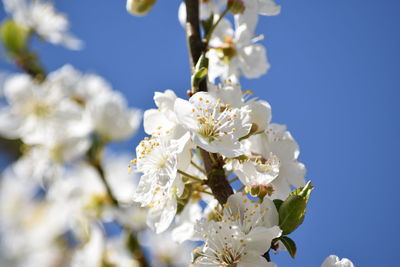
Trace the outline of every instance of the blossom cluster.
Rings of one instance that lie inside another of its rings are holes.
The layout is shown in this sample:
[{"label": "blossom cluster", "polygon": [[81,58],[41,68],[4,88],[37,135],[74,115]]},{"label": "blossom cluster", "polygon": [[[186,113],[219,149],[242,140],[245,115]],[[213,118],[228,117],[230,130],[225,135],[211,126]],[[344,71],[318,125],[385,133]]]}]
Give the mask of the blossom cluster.
[{"label": "blossom cluster", "polygon": [[[305,179],[305,166],[299,160],[299,147],[285,125],[272,123],[271,107],[268,102],[254,97],[251,90],[241,90],[240,77],[256,78],[266,73],[270,66],[267,59],[265,47],[259,43],[264,36],[255,34],[258,15],[274,16],[280,13],[280,7],[271,0],[243,1],[239,0],[219,1],[199,1],[199,16],[203,26],[204,37],[202,41],[205,48],[203,54],[193,66],[192,89],[188,94],[188,100],[179,97],[171,90],[155,93],[154,100],[157,108],[144,111],[144,129],[148,136],[136,147],[136,158],[131,161],[133,168],[142,175],[133,199],[148,209],[147,225],[157,233],[172,231],[174,240],[181,242],[189,240],[200,241],[204,244],[193,251],[193,266],[276,266],[270,259],[269,251],[287,250],[294,258],[296,251],[294,241],[287,236],[301,224],[304,218],[305,208],[313,188]],[[180,6],[178,16],[182,26],[190,28],[187,7],[184,1]],[[128,1],[127,10],[134,14],[132,1]],[[225,15],[233,13],[234,27]],[[200,91],[200,82],[207,84]],[[297,219],[292,215],[298,212]],[[149,7],[155,3],[150,1]]]},{"label": "blossom cluster", "polygon": [[[241,77],[256,78],[266,73],[270,67],[262,41],[264,37],[255,33],[259,15],[273,16],[279,14],[281,9],[273,0],[198,0],[203,37],[201,41],[205,48],[192,70],[192,89],[188,93],[188,99],[180,98],[172,89],[154,93],[155,108],[144,111],[128,107],[127,100],[104,79],[94,73],[82,73],[69,64],[47,74],[42,68],[38,58],[28,47],[30,36],[36,36],[45,41],[72,49],[82,48],[82,42],[69,33],[69,22],[65,14],[59,13],[52,4],[43,0],[2,0],[9,18],[1,25],[1,36],[6,52],[25,73],[7,74],[0,86],[0,142],[16,149],[18,156],[2,173],[0,181],[0,266],[80,266],[98,267],[107,266],[136,267],[159,266],[163,267],[198,266],[233,267],[276,266],[269,253],[286,251],[294,258],[296,254],[296,243],[288,236],[302,224],[313,186],[306,179],[306,169],[299,159],[299,146],[285,125],[273,123],[270,103],[255,97],[251,90],[242,90]],[[129,154],[110,150],[111,143],[129,140],[138,129],[142,119],[146,137],[137,145],[135,158]],[[131,14],[143,15],[151,10],[156,0],[127,0],[126,7]],[[323,262],[322,267],[353,267],[351,261],[331,255]],[[182,25],[189,24],[186,5],[182,2],[177,15]]]}]

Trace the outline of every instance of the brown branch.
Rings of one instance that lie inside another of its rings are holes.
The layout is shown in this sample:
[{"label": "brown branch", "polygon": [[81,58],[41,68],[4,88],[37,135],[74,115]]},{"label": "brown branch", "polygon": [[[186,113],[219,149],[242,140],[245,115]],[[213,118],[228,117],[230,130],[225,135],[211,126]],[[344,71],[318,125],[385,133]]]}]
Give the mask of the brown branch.
[{"label": "brown branch", "polygon": [[[186,8],[186,16],[187,14],[186,21],[187,19],[186,25],[187,41],[189,50],[189,54],[191,69],[193,70],[197,62],[201,55],[206,49],[205,45],[201,37],[200,23],[199,12],[199,0],[185,0]],[[205,79],[200,82],[199,86],[198,91],[207,91],[207,79]],[[191,92],[196,94],[196,91]],[[195,90],[194,88],[191,90]]]},{"label": "brown branch", "polygon": [[[216,154],[210,154],[206,151],[200,148],[200,153],[204,163],[207,175],[207,179],[206,183],[210,188],[213,194],[220,204],[225,204],[229,196],[233,194],[233,190],[228,181],[225,175],[225,172],[223,168],[223,164],[219,161],[215,164],[210,157],[218,158]],[[204,53],[206,48],[204,42],[202,41],[200,28],[199,9],[199,0],[185,0],[187,20],[186,25],[187,40],[190,58],[190,63],[192,71],[202,53]],[[198,91],[207,91],[207,77],[199,85]],[[192,92],[196,94],[196,91]]]}]

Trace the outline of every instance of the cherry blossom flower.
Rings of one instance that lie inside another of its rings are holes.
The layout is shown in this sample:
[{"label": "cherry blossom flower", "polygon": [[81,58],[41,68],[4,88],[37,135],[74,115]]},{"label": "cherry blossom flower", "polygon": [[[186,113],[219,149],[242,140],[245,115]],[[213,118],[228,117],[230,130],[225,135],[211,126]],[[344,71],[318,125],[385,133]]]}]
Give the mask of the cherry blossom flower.
[{"label": "cherry blossom flower", "polygon": [[228,103],[224,103],[219,99],[215,98],[212,94],[204,92],[199,92],[192,96],[189,101],[178,99],[175,103],[175,111],[179,121],[191,134],[193,142],[200,147],[210,152],[219,153],[226,157],[236,157],[243,153],[239,139],[248,134],[251,126],[249,122],[249,111],[245,108],[234,108]]},{"label": "cherry blossom flower", "polygon": [[181,176],[177,170],[185,170],[190,162],[190,136],[188,133],[179,139],[175,140],[169,140],[162,137],[157,137],[147,138],[140,143],[136,149],[137,155],[137,159],[133,160],[137,170],[143,173],[134,196],[134,201],[140,202],[142,207],[149,206],[149,211],[147,221],[149,226],[153,228],[158,232],[165,231],[171,223],[177,211],[177,198],[182,195],[184,186]]},{"label": "cherry blossom flower", "polygon": [[267,200],[265,203],[254,203],[239,192],[229,197],[227,204],[224,207],[221,221],[209,221],[203,220],[199,222],[197,230],[204,240],[205,244],[194,251],[194,266],[239,266],[243,267],[258,266],[275,266],[275,264],[267,261],[262,255],[269,249],[272,240],[280,236],[281,231],[277,225],[277,212],[272,202]]},{"label": "cherry blossom flower", "polygon": [[248,78],[257,78],[266,73],[270,66],[267,60],[265,47],[255,42],[260,38],[255,38],[253,31],[249,29],[246,25],[242,25],[233,30],[231,23],[226,19],[223,18],[213,33],[209,44],[211,49],[206,53],[209,60],[209,72],[208,72],[210,81],[214,81],[218,76],[223,80],[231,80],[236,82],[241,75]]},{"label": "cherry blossom flower", "polygon": [[258,15],[274,16],[280,14],[281,7],[274,2],[274,0],[260,0],[246,1],[238,0],[243,2],[244,8],[244,12],[235,15],[235,20],[238,25],[245,25],[250,31],[254,31],[258,21]]},{"label": "cherry blossom flower", "polygon": [[120,141],[129,138],[137,129],[141,120],[141,112],[136,109],[128,109],[126,101],[122,95],[115,91],[108,91],[97,96],[89,103],[88,107],[96,132],[101,135],[104,140],[111,141]]},{"label": "cherry blossom flower", "polygon": [[173,139],[180,138],[186,131],[179,123],[176,115],[174,111],[174,107],[177,97],[172,90],[167,90],[163,92],[155,92],[154,96],[154,100],[158,109],[149,109],[144,112],[144,119],[143,123],[145,132],[150,135],[159,135],[168,136]]},{"label": "cherry blossom flower", "polygon": [[251,136],[249,139],[250,150],[260,156],[265,160],[267,160],[271,157],[271,153],[279,159],[279,174],[271,183],[274,189],[273,198],[285,199],[291,191],[291,186],[297,187],[301,187],[305,185],[305,174],[306,170],[304,165],[298,161],[299,151],[298,145],[290,133],[286,130],[286,126],[277,124],[270,124],[268,128],[264,133]]}]

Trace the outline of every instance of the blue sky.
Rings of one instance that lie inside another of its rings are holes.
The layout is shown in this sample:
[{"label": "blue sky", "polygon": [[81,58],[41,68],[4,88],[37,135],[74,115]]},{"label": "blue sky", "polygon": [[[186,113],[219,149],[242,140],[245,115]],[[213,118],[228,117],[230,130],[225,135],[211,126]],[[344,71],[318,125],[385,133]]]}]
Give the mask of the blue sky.
[{"label": "blue sky", "polygon": [[[326,256],[333,253],[352,259],[356,266],[398,266],[397,254],[400,221],[397,193],[400,183],[399,175],[397,170],[400,146],[399,107],[400,63],[400,2],[396,0],[310,0],[276,1],[282,5],[282,13],[278,17],[261,17],[257,32],[266,36],[264,41],[272,67],[268,74],[259,79],[243,81],[243,89],[250,89],[272,105],[273,121],[287,125],[301,147],[301,158],[308,170],[307,177],[316,185],[304,224],[292,236],[298,246],[298,257],[294,261],[285,253],[271,257],[281,266],[319,266]],[[85,49],[79,52],[68,51],[62,48],[38,42],[34,45],[48,71],[54,70],[68,62],[81,70],[96,72],[112,83],[114,88],[123,92],[131,105],[144,109],[153,107],[152,97],[154,92],[172,88],[183,97],[190,85],[188,60],[184,33],[176,18],[179,1],[159,1],[151,14],[143,18],[132,17],[125,12],[125,1],[100,1],[96,0],[74,1],[55,1],[58,9],[68,14],[72,24],[72,31],[86,43]],[[115,148],[132,150],[143,135],[142,129],[137,137]],[[16,71],[13,67],[0,59],[0,70]],[[4,18],[5,14],[1,9],[0,18]]]}]

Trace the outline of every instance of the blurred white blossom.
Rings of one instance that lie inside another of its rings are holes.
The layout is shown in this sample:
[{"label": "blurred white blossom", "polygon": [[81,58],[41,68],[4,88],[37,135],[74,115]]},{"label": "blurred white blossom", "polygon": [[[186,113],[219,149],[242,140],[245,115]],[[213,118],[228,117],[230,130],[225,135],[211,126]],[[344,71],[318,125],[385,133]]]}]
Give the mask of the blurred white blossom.
[{"label": "blurred white blossom", "polygon": [[334,255],[331,255],[327,257],[322,264],[321,267],[354,267],[354,265],[349,259],[345,258],[344,258],[340,260],[338,256]]},{"label": "blurred white blossom", "polygon": [[57,12],[55,8],[51,2],[43,0],[3,0],[4,7],[7,13],[9,13],[16,22],[30,30],[34,31],[41,37],[50,43],[63,45],[68,48],[74,50],[81,49],[83,45],[81,41],[68,32],[70,27],[67,17],[64,14]]}]

